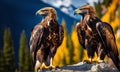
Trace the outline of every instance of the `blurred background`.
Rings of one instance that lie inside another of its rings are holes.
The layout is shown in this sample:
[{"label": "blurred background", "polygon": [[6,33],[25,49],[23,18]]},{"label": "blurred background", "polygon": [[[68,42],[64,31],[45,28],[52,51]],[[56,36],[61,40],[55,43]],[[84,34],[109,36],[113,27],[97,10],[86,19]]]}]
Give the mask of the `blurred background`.
[{"label": "blurred background", "polygon": [[[75,25],[77,22],[81,22],[80,21],[81,16],[74,16],[74,14],[73,13],[75,9],[83,5],[88,4],[92,5],[95,9],[98,17],[103,21],[108,22],[113,28],[116,39],[116,41],[119,52],[120,53],[120,0],[0,0],[0,72],[20,72],[33,71],[33,67],[31,62],[31,58],[29,52],[29,41],[32,28],[41,21],[42,17],[40,16],[36,16],[35,14],[38,9],[45,7],[51,7],[55,8],[57,12],[58,20],[59,24],[63,25],[65,33],[64,34],[64,39],[62,44],[58,49],[56,54],[54,58],[54,65],[61,66],[69,65],[77,63],[85,59],[87,59],[87,56],[86,52],[81,46],[78,41]],[[105,60],[109,63],[109,59],[107,56]],[[96,55],[95,58],[93,59],[96,59]],[[120,59],[120,54],[119,56]]]}]

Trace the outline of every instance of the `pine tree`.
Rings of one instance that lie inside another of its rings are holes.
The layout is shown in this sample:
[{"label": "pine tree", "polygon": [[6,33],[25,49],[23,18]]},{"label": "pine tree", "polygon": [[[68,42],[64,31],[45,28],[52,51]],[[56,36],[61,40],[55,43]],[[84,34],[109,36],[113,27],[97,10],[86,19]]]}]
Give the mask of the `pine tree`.
[{"label": "pine tree", "polygon": [[68,34],[67,37],[67,47],[69,50],[70,62],[70,64],[74,64],[74,59],[73,61],[74,54],[74,50],[73,41],[71,39],[71,34]]},{"label": "pine tree", "polygon": [[28,48],[27,41],[25,33],[25,32],[24,30],[21,34],[20,41],[19,55],[19,68],[20,72],[24,72],[33,70],[32,68],[32,64],[31,61],[32,63],[30,56]]},{"label": "pine tree", "polygon": [[107,11],[107,7],[109,7],[112,2],[112,0],[103,0],[101,3],[101,0],[98,0],[98,3],[94,2],[95,9],[96,11],[97,17],[101,18],[106,12]]},{"label": "pine tree", "polygon": [[70,63],[70,55],[69,57],[70,52],[68,47],[67,46],[67,41],[68,33],[65,20],[63,18],[62,21],[62,25],[64,29],[64,39],[66,40],[63,40],[63,43],[65,43],[63,49],[64,47],[63,51],[64,49],[63,55],[64,53],[63,57],[62,62],[63,60],[63,65],[71,64]]},{"label": "pine tree", "polygon": [[101,18],[102,16],[101,10],[102,12],[102,10],[100,1],[99,0],[97,4],[96,2],[94,3],[96,12],[98,18]]},{"label": "pine tree", "polygon": [[80,56],[79,54],[80,58],[79,56],[81,62],[83,60],[84,52],[84,47],[83,49],[81,45],[79,46]]},{"label": "pine tree", "polygon": [[68,64],[66,64],[66,59],[64,54],[63,56],[62,63],[64,66]]},{"label": "pine tree", "polygon": [[5,68],[4,63],[4,59],[3,52],[4,51],[0,50],[0,72],[5,72],[4,69],[5,69],[4,66]]},{"label": "pine tree", "polygon": [[8,72],[14,72],[15,70],[14,56],[14,54],[13,41],[11,35],[10,29],[8,28],[6,28],[4,32],[4,42],[2,43],[4,43],[3,47],[4,45],[3,49],[3,53],[5,61],[5,71]]},{"label": "pine tree", "polygon": [[103,0],[103,5],[104,3],[105,7],[108,7],[112,2],[112,0]]},{"label": "pine tree", "polygon": [[74,63],[78,63],[78,62],[82,61],[83,57],[83,51],[84,51],[82,47],[79,42],[77,34],[77,31],[75,27],[74,26],[72,30],[71,37],[72,43],[74,48],[73,49],[73,54],[74,56],[73,57]]}]

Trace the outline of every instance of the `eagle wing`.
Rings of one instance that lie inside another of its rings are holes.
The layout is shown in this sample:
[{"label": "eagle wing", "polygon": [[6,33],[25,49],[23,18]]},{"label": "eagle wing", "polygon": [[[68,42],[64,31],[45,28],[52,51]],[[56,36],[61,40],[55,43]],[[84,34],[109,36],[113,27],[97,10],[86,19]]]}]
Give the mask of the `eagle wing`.
[{"label": "eagle wing", "polygon": [[36,59],[36,55],[35,55],[38,49],[39,49],[39,45],[41,44],[42,36],[43,38],[44,29],[42,25],[36,25],[31,34],[30,41],[30,53],[32,57],[33,61],[33,63]]},{"label": "eagle wing", "polygon": [[85,49],[85,33],[82,29],[80,24],[77,24],[77,31],[78,39],[83,48]]},{"label": "eagle wing", "polygon": [[108,55],[113,61],[117,68],[119,69],[120,67],[119,59],[118,56],[119,56],[117,47],[115,38],[114,33],[112,27],[108,24],[104,22],[99,22],[96,24],[96,28],[100,37],[105,50],[105,51]]},{"label": "eagle wing", "polygon": [[59,26],[59,45],[57,46],[60,46],[63,40],[64,36],[64,31],[63,26]]}]

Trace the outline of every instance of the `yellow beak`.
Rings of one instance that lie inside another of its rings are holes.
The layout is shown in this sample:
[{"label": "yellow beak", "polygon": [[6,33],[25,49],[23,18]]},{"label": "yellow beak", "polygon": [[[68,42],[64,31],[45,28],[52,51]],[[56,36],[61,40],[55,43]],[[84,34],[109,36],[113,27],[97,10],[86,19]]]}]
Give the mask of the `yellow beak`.
[{"label": "yellow beak", "polygon": [[73,15],[78,14],[82,12],[78,9],[76,9],[74,13],[75,14]]},{"label": "yellow beak", "polygon": [[39,9],[36,13],[36,15],[42,15],[44,13],[40,10]]}]

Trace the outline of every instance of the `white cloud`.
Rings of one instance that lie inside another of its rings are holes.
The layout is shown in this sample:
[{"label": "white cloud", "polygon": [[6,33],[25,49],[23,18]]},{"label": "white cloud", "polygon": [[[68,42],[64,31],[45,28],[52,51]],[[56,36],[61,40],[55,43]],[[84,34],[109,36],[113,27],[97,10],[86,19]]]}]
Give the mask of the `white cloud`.
[{"label": "white cloud", "polygon": [[67,8],[63,7],[62,9],[61,7],[61,11],[66,12],[64,13],[69,13]]},{"label": "white cloud", "polygon": [[63,6],[68,7],[71,5],[71,1],[73,0],[63,0],[62,2]]},{"label": "white cloud", "polygon": [[68,8],[69,11],[73,11],[73,8],[71,7]]},{"label": "white cloud", "polygon": [[71,4],[72,0],[41,0],[44,2],[52,5],[58,8],[61,6],[69,7]]},{"label": "white cloud", "polygon": [[94,2],[98,2],[98,0],[86,0],[90,5],[94,6]]},{"label": "white cloud", "polygon": [[52,5],[58,8],[62,5],[62,1],[60,0],[56,0],[58,1],[52,2]]}]

